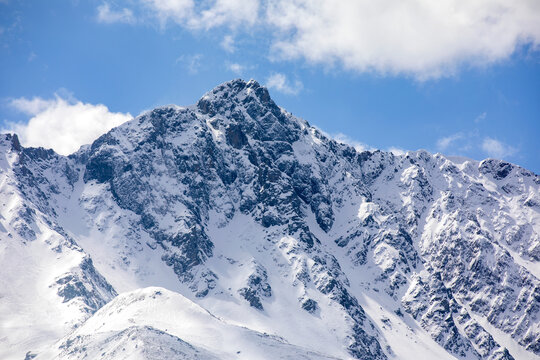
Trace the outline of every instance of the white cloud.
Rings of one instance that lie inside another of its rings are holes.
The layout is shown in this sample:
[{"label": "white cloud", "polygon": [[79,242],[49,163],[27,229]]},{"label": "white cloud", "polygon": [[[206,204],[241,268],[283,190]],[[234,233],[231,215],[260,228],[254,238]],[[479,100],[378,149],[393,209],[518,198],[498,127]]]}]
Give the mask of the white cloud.
[{"label": "white cloud", "polygon": [[513,155],[517,152],[517,149],[493,138],[487,137],[483,141],[481,146],[483,151],[490,157],[499,159],[503,159],[509,157]]},{"label": "white cloud", "polygon": [[244,72],[245,68],[243,65],[236,63],[231,63],[227,65],[227,66],[229,70],[238,75],[242,74]]},{"label": "white cloud", "polygon": [[387,150],[390,152],[394,155],[397,156],[401,156],[406,154],[407,152],[406,150],[399,148],[395,147],[391,147]]},{"label": "white cloud", "polygon": [[357,141],[342,133],[338,133],[334,135],[330,135],[323,132],[327,137],[330,137],[340,143],[349,145],[353,147],[359,152],[368,151],[366,150],[372,151],[375,149],[361,142]]},{"label": "white cloud", "polygon": [[486,119],[487,117],[487,112],[484,112],[482,113],[476,117],[474,121],[475,123],[479,123]]},{"label": "white cloud", "polygon": [[285,59],[302,57],[313,63],[332,64],[338,62],[348,69],[395,74],[411,74],[420,79],[444,76],[454,73],[458,66],[464,64],[489,64],[509,57],[519,45],[528,42],[537,48],[540,43],[540,7],[537,0],[471,0],[386,0],[376,1],[366,0],[352,1],[342,0],[330,1],[276,0],[269,3],[268,20],[285,33],[273,46]]},{"label": "white cloud", "polygon": [[436,145],[438,150],[448,155],[454,155],[477,156],[483,153],[489,157],[500,159],[506,159],[514,155],[518,152],[518,149],[512,146],[506,144],[500,141],[483,135],[477,129],[475,130],[466,132],[464,131],[438,139]]},{"label": "white cloud", "polygon": [[443,151],[447,149],[453,143],[458,140],[463,139],[463,134],[459,133],[444,137],[437,140],[437,148],[441,151]]},{"label": "white cloud", "polygon": [[252,26],[258,19],[260,0],[218,0],[198,2],[191,0],[141,0],[147,7],[151,9],[162,24],[164,24],[168,21],[172,21],[182,26],[193,29],[209,29],[224,25],[233,28],[241,26]]},{"label": "white cloud", "polygon": [[97,18],[99,22],[111,24],[112,23],[124,23],[131,24],[135,23],[135,18],[131,9],[123,8],[117,11],[111,9],[109,3],[103,3],[102,5],[98,6],[97,11],[98,11]]},{"label": "white cloud", "polygon": [[291,84],[285,75],[281,73],[274,73],[268,77],[266,83],[266,87],[273,89],[286,94],[295,95],[299,93],[303,89],[303,84],[299,80],[295,80],[294,84]]},{"label": "white cloud", "polygon": [[233,53],[235,50],[235,41],[232,35],[225,35],[221,43],[221,47],[226,51],[230,53]]},{"label": "white cloud", "polygon": [[[374,151],[378,150],[378,149],[367,144],[356,140],[345,134],[341,133],[332,134],[328,133],[321,129],[315,126],[316,129],[322,133],[325,137],[333,139],[339,143],[348,145],[353,147],[357,152],[370,151]],[[392,146],[385,151],[390,152],[396,156],[406,155],[407,150],[400,148]]]},{"label": "white cloud", "polygon": [[216,0],[210,8],[201,11],[200,19],[197,20],[197,26],[202,26],[206,28],[209,28],[226,24],[227,26],[234,27],[244,24],[251,25],[257,21],[260,2],[257,0]]},{"label": "white cloud", "polygon": [[182,55],[176,59],[176,63],[182,63],[186,68],[189,72],[191,74],[197,74],[201,68],[202,64],[203,55],[201,54],[192,54],[190,55]]},{"label": "white cloud", "polygon": [[142,4],[143,3],[154,12],[157,18],[164,24],[170,19],[172,19],[178,23],[185,25],[185,23],[192,13],[194,8],[194,4],[193,0],[141,0]]},{"label": "white cloud", "polygon": [[50,106],[51,100],[46,100],[39,97],[35,97],[30,100],[25,98],[21,98],[13,99],[9,102],[9,105],[19,111],[29,115],[35,115],[46,110]]},{"label": "white cloud", "polygon": [[21,98],[11,100],[10,105],[18,111],[32,116],[27,123],[11,123],[7,129],[1,131],[17,132],[23,145],[27,146],[51,148],[60,154],[67,155],[76,151],[81,145],[88,144],[104,133],[132,118],[130,114],[110,112],[106,106],[101,104],[95,105],[81,102],[73,99],[67,100],[56,94],[54,99],[46,99],[35,97],[31,99]]},{"label": "white cloud", "polygon": [[271,52],[277,59],[304,59],[311,63],[327,65],[338,65],[357,72],[373,72],[392,75],[399,74],[411,75],[420,80],[454,75],[462,66],[485,66],[508,58],[522,45],[529,44],[537,51],[540,47],[540,6],[537,0],[379,0],[337,0],[333,1],[315,0],[213,0],[204,1],[183,0],[140,0],[163,25],[171,21],[186,28],[208,30],[220,26],[243,30],[253,35],[253,27],[271,34]]},{"label": "white cloud", "polygon": [[[324,134],[326,137],[331,138],[340,143],[348,145],[354,147],[356,151],[360,152],[367,151],[376,151],[377,149],[369,145],[362,142],[356,140],[347,135],[342,133],[332,134],[327,133],[322,130],[317,128],[320,132]],[[390,147],[387,151],[397,156],[405,155],[407,151],[403,149],[396,147]]]}]

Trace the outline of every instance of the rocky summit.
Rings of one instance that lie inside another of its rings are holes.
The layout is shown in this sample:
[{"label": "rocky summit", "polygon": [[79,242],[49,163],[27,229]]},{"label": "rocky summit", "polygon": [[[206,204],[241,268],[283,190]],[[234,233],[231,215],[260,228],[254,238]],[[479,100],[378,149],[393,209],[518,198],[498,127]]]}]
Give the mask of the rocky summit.
[{"label": "rocky summit", "polygon": [[359,151],[335,140],[275,104],[266,88],[253,81],[234,80],[215,87],[191,107],[167,106],[156,108],[116,128],[67,157],[46,149],[22,147],[16,135],[0,134],[0,358],[5,359],[441,359],[540,359],[540,176],[518,166],[498,160],[475,161],[419,151],[398,155],[381,151]]}]

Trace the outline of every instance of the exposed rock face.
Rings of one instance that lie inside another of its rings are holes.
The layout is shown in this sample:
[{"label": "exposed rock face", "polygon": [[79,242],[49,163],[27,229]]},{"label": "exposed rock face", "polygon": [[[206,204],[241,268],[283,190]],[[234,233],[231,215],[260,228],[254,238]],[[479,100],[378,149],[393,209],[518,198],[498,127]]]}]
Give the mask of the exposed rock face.
[{"label": "exposed rock face", "polygon": [[[192,107],[160,107],[112,130],[68,158],[48,150],[22,148],[15,136],[2,135],[2,202],[17,200],[20,204],[2,212],[0,223],[11,236],[6,242],[47,242],[42,234],[52,231],[59,240],[53,251],[78,251],[84,259],[77,268],[58,275],[55,281],[60,302],[70,303],[79,297],[81,313],[92,314],[118,292],[156,284],[166,278],[179,290],[216,314],[278,335],[297,345],[323,348],[321,339],[344,349],[327,354],[361,359],[416,358],[394,340],[395,333],[435,349],[431,356],[488,359],[507,359],[540,356],[540,225],[540,176],[512,164],[496,160],[458,162],[422,151],[399,156],[380,151],[360,152],[325,137],[320,131],[276,106],[266,89],[254,81],[235,80],[216,87]],[[130,334],[144,334],[157,343],[158,331],[151,328],[135,328],[113,335],[120,339]],[[313,329],[313,339],[295,337],[295,321]],[[291,321],[290,333],[277,323]],[[253,320],[245,320],[243,313],[251,314]]]}]

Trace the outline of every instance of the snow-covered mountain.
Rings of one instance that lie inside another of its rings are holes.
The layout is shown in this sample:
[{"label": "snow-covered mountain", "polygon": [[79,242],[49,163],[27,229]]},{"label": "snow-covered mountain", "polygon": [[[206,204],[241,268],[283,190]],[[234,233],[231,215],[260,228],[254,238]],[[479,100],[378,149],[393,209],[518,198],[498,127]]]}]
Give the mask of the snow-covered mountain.
[{"label": "snow-covered mountain", "polygon": [[66,158],[50,150],[22,147],[15,135],[0,134],[0,359],[10,359],[362,359],[539,359],[540,351],[540,175],[499,160],[472,161],[419,151],[397,156],[383,151],[361,152],[324,136],[320,131],[275,105],[266,89],[254,81],[236,80],[220,85],[189,107],[168,106],[154,109],[118,127]]}]

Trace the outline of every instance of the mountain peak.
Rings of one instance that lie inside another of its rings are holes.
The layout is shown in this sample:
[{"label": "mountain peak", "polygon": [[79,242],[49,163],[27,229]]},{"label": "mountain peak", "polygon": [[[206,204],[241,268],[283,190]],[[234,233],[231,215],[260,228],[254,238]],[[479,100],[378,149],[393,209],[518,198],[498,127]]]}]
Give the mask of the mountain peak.
[{"label": "mountain peak", "polygon": [[17,134],[5,133],[0,135],[0,146],[3,147],[7,147],[17,151],[21,151],[22,147],[18,138]]},{"label": "mountain peak", "polygon": [[[211,116],[233,110],[239,104],[247,105],[253,102],[259,103],[260,105],[278,108],[271,98],[269,92],[265,87],[260,85],[257,81],[252,79],[247,82],[241,79],[234,79],[217,86],[212,90],[203,95],[197,104],[197,108],[204,114],[208,114]],[[232,108],[230,104],[234,104]]]}]

